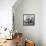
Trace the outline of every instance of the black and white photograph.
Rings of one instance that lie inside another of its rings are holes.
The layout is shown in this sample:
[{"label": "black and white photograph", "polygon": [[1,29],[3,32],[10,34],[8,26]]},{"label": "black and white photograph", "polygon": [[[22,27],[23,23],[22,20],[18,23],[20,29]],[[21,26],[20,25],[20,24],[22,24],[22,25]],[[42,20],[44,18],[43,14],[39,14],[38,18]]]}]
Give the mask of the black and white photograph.
[{"label": "black and white photograph", "polygon": [[28,26],[28,25],[31,26],[35,25],[35,14],[24,14],[23,17],[23,25]]}]

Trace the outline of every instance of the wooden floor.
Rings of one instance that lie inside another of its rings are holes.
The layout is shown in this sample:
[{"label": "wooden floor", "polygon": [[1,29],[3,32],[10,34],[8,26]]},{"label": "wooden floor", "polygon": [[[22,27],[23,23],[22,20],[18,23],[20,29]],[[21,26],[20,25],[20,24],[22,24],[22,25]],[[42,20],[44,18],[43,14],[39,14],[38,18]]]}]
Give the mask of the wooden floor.
[{"label": "wooden floor", "polygon": [[15,41],[15,39],[11,40],[6,40],[6,42],[2,43],[0,46],[16,46]]}]

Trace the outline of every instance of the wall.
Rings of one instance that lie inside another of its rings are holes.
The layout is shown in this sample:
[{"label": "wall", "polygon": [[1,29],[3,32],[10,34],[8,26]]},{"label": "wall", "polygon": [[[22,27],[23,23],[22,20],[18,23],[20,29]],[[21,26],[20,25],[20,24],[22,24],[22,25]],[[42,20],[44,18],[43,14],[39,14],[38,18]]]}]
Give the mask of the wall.
[{"label": "wall", "polygon": [[40,21],[41,27],[40,25],[41,29],[41,36],[42,46],[46,46],[46,0],[42,0],[41,3],[41,23]]},{"label": "wall", "polygon": [[[26,40],[26,38],[29,39],[34,40],[36,45],[37,46],[41,46],[41,35],[40,22],[41,18],[40,20],[41,15],[40,17],[41,13],[41,0],[24,0],[19,4],[17,5],[18,4],[16,3],[16,5],[15,4],[13,8],[14,19],[16,21],[14,22],[15,26],[15,28],[18,32],[22,32],[23,34],[23,36]],[[23,23],[23,14],[35,14],[35,25],[33,26],[24,26]],[[18,5],[17,6],[17,7],[15,6]]]},{"label": "wall", "polygon": [[17,1],[15,0],[0,0],[0,27],[6,27],[10,29],[12,28],[12,8],[13,4]]}]

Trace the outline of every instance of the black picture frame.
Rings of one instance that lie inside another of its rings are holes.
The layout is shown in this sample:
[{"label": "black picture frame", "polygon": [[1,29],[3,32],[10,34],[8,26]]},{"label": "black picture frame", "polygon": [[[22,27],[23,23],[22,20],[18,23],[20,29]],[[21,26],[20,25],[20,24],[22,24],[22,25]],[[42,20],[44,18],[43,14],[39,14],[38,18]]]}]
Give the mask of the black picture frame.
[{"label": "black picture frame", "polygon": [[23,25],[26,26],[34,26],[35,24],[35,14],[23,14]]}]

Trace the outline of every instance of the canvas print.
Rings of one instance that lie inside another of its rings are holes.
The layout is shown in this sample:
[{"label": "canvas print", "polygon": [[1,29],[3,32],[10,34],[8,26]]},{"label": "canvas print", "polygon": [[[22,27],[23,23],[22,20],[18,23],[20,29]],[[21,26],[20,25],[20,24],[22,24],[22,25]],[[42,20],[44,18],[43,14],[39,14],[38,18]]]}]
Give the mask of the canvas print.
[{"label": "canvas print", "polygon": [[23,17],[23,25],[29,26],[32,25],[30,26],[35,25],[35,14],[24,14]]}]

